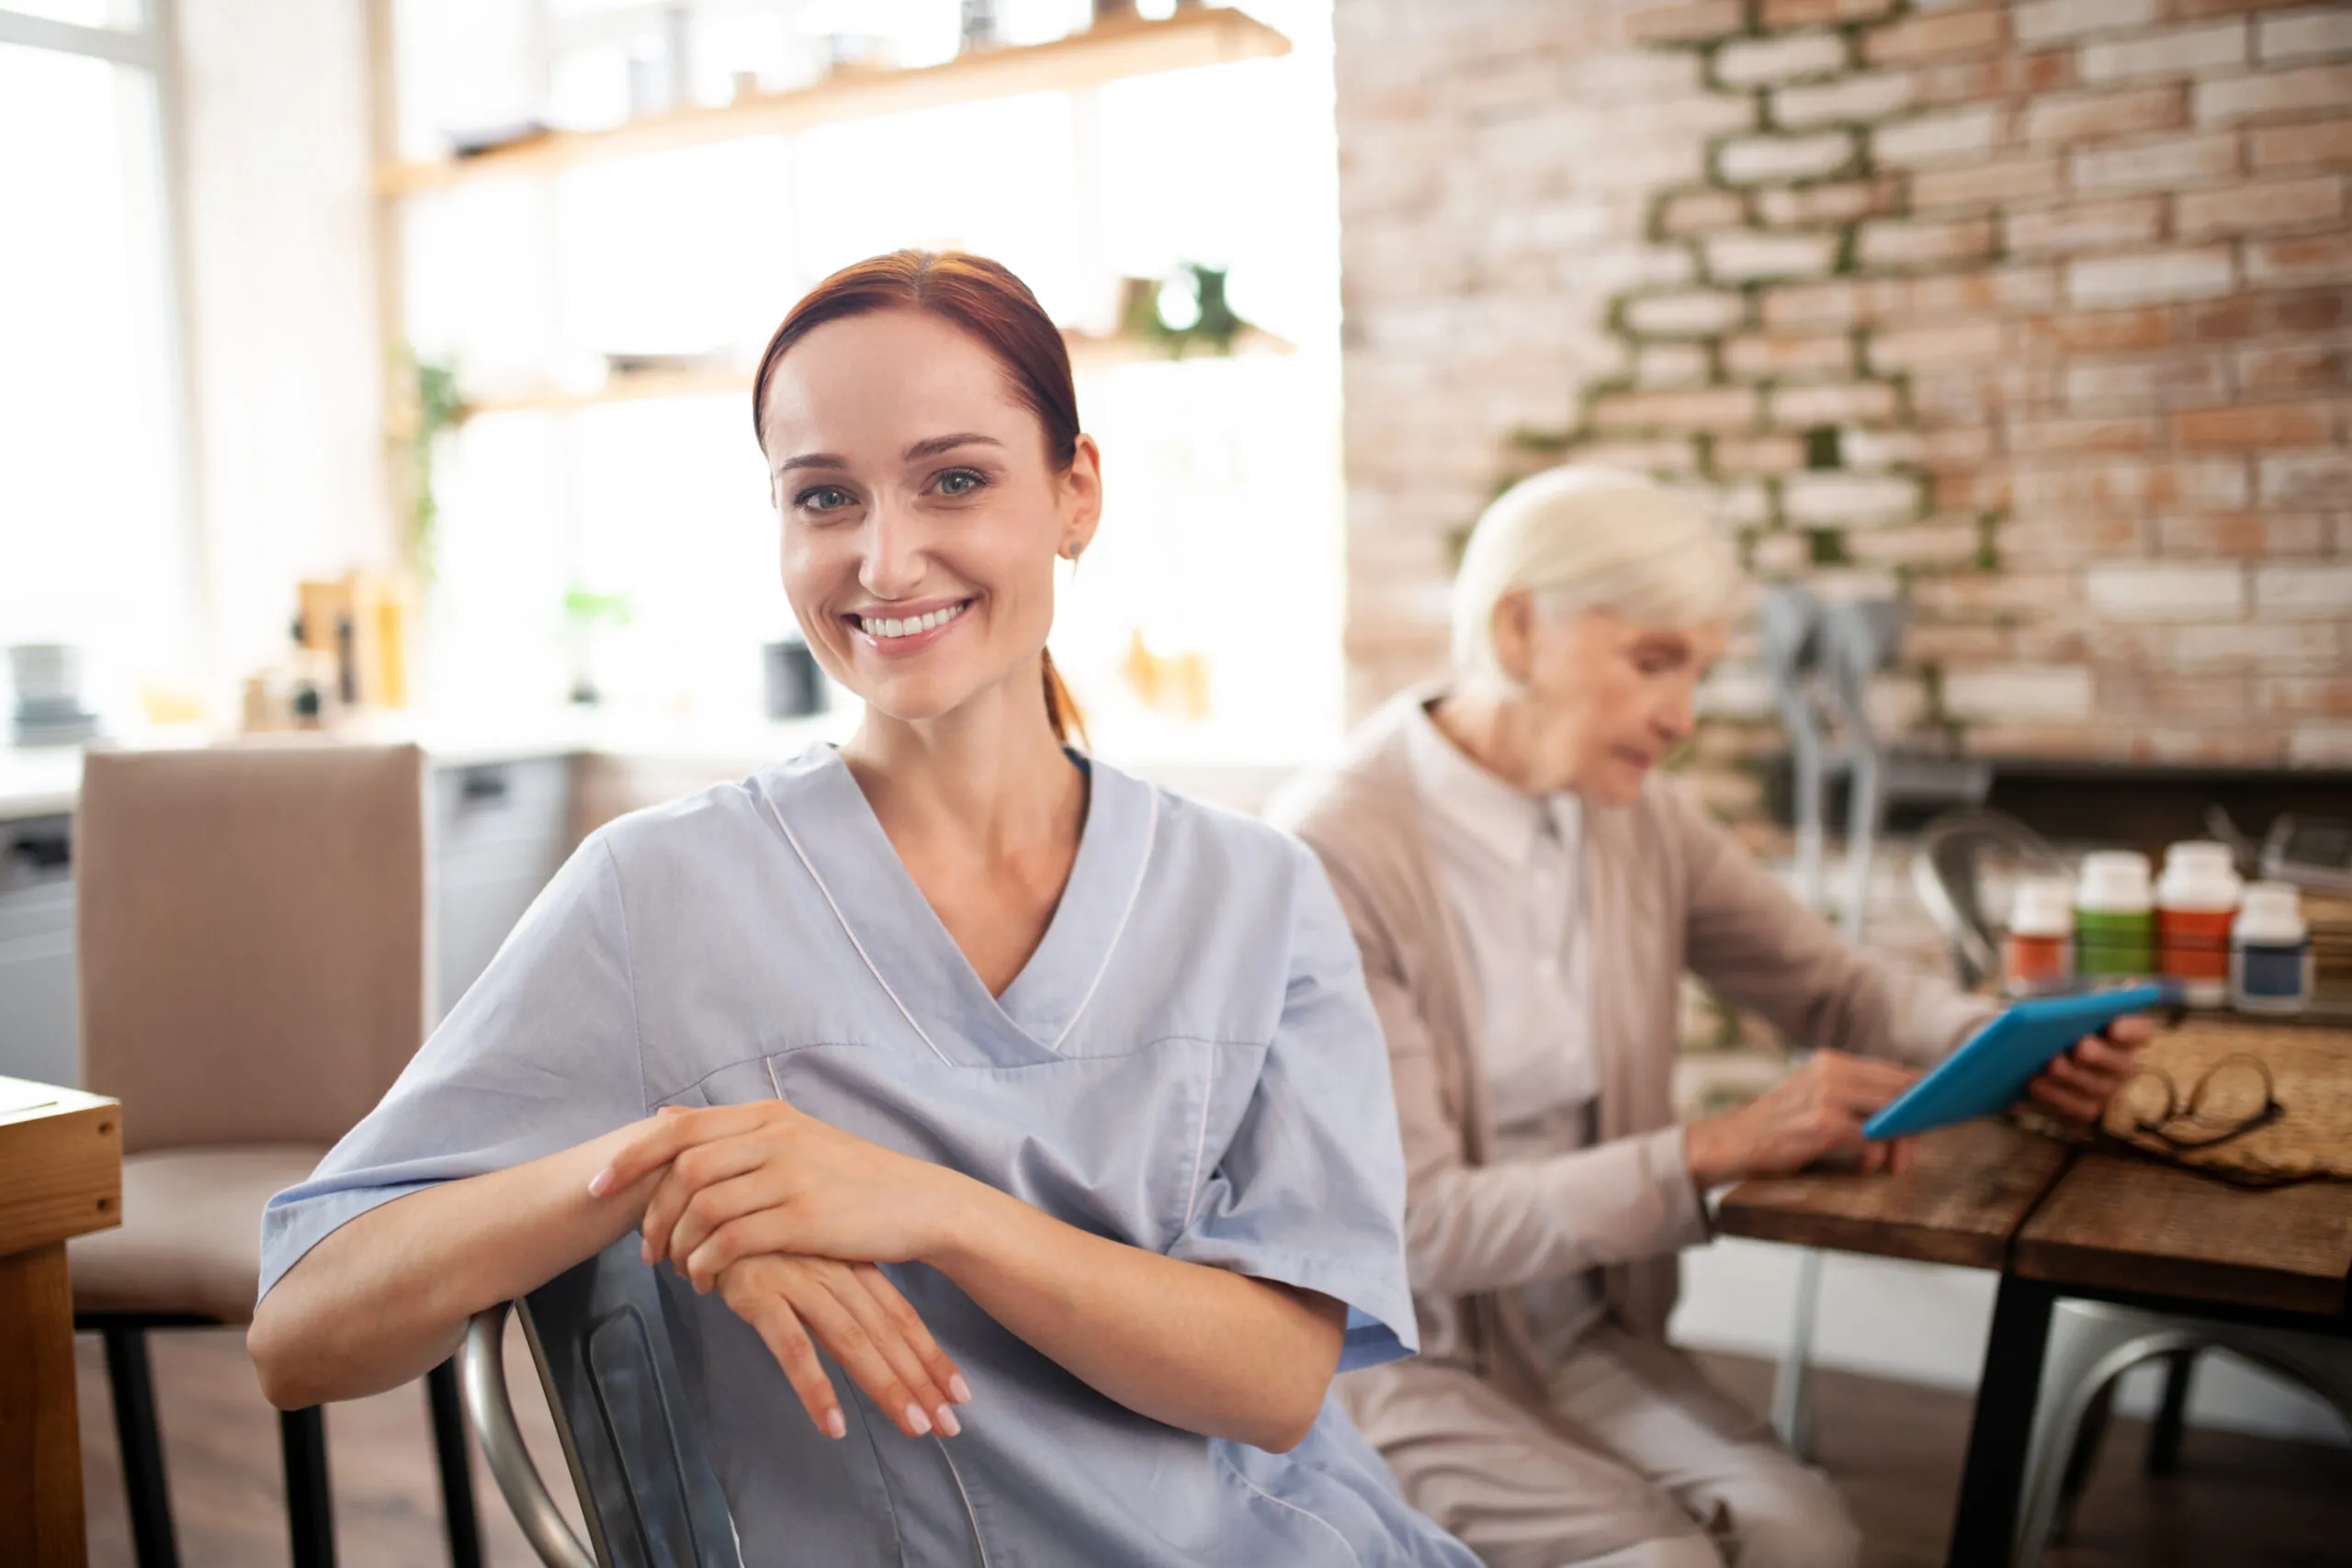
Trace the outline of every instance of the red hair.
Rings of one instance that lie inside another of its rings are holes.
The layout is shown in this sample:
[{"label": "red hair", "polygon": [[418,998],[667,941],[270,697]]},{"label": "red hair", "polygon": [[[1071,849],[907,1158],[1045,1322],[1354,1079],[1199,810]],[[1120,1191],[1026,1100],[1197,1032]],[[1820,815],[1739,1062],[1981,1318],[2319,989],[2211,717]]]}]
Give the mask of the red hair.
[{"label": "red hair", "polygon": [[[964,253],[901,250],[851,265],[820,282],[794,307],[768,342],[755,375],[752,399],[755,437],[764,446],[764,418],[771,372],[787,351],[810,332],[830,321],[883,310],[913,310],[943,320],[978,340],[1002,366],[1016,400],[1038,417],[1048,459],[1057,472],[1067,470],[1074,459],[1080,427],[1071,368],[1064,338],[1026,286],[999,262]],[[1072,730],[1084,741],[1083,720],[1048,651],[1042,654],[1044,692],[1049,723],[1057,739],[1067,741]]]}]

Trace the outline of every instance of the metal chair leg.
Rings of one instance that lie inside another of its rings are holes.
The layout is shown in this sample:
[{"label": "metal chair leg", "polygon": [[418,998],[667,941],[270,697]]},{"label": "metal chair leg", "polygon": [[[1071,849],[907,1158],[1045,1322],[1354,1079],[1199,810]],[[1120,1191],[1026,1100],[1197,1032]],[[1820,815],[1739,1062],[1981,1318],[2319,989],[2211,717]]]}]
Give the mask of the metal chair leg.
[{"label": "metal chair leg", "polygon": [[2118,1383],[2110,1382],[2098,1390],[2084,1412],[2067,1458],[2047,1537],[2051,1544],[2064,1544],[2070,1532],[2073,1514],[2095,1468],[2098,1452],[2109,1425]]},{"label": "metal chair leg", "polygon": [[451,1568],[482,1568],[478,1518],[471,1483],[470,1463],[456,1358],[435,1366],[427,1376],[428,1401],[439,1467]]},{"label": "metal chair leg", "polygon": [[2152,1476],[2170,1475],[2177,1467],[2196,1354],[2193,1349],[2181,1351],[2168,1358],[2162,1396],[2143,1455],[2143,1473]]},{"label": "metal chair leg", "polygon": [[101,1326],[137,1568],[177,1568],[178,1562],[145,1334],[141,1327],[108,1324]]},{"label": "metal chair leg", "polygon": [[334,1568],[335,1555],[322,1407],[313,1406],[280,1413],[281,1439],[284,1465],[288,1524],[294,1568]]}]

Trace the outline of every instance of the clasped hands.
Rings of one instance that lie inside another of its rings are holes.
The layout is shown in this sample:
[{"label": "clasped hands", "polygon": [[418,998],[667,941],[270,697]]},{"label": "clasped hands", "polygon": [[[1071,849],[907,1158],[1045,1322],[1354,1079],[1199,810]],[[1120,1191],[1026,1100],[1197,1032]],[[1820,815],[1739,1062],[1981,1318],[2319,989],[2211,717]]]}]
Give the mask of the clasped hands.
[{"label": "clasped hands", "polygon": [[[1864,1172],[1906,1170],[1916,1158],[1917,1139],[1905,1136],[1875,1143],[1863,1138],[1861,1127],[1873,1113],[1894,1100],[1921,1075],[1912,1067],[1826,1049],[1813,1052],[1804,1066],[1746,1106],[1690,1123],[1685,1130],[1685,1160],[1694,1182],[1702,1188],[1753,1176],[1788,1174],[1826,1158],[1844,1158]],[[2154,1035],[2154,1023],[2143,1016],[2117,1020],[2101,1034],[2086,1036],[2051,1062],[2030,1084],[2027,1099],[2070,1121],[2091,1124],[2134,1070],[2134,1052]]]},{"label": "clasped hands", "polygon": [[649,1265],[667,1260],[702,1293],[717,1291],[729,1309],[759,1333],[818,1428],[835,1439],[846,1436],[846,1417],[816,1351],[820,1346],[908,1437],[961,1432],[956,1407],[971,1400],[970,1387],[910,1305],[876,1265],[922,1258],[935,1241],[946,1171],[842,1132],[778,1100],[699,1110],[669,1107],[649,1119],[589,1183],[590,1197],[600,1201],[653,1180],[641,1220],[642,1255]]}]

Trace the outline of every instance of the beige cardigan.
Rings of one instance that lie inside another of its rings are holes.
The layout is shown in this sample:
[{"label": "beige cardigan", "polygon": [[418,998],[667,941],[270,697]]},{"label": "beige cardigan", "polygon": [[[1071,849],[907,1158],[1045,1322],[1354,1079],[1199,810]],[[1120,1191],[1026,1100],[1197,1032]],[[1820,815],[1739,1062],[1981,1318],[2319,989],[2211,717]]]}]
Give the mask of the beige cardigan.
[{"label": "beige cardigan", "polygon": [[1468,959],[1424,854],[1420,807],[1404,741],[1411,706],[1435,694],[1427,688],[1404,694],[1361,728],[1337,767],[1286,788],[1269,813],[1318,852],[1351,925],[1389,1051],[1408,1174],[1406,1242],[1425,1359],[1466,1368],[1527,1404],[1541,1404],[1544,1378],[1510,1287],[1599,1266],[1609,1314],[1635,1335],[1659,1341],[1678,1288],[1677,1251],[1707,1236],[1705,1213],[1682,1161],[1671,1093],[1682,972],[1694,972],[1729,1000],[1759,1012],[1794,1043],[1932,1061],[1962,1039],[1993,1010],[1940,980],[1898,972],[1849,945],[1791,895],[1672,781],[1655,777],[1630,807],[1587,806],[1583,917],[1593,945],[1593,1042],[1600,1085],[1594,1145],[1497,1166],[1487,1164],[1493,1139]]}]

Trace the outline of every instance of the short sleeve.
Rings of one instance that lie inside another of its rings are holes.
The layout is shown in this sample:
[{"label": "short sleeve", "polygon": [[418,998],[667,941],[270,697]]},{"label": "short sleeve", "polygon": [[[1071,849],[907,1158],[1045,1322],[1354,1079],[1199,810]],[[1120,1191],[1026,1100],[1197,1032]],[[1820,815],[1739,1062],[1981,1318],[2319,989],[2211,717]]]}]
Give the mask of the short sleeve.
[{"label": "short sleeve", "polygon": [[1350,1311],[1340,1371],[1384,1363],[1412,1354],[1419,1344],[1402,1246],[1404,1171],[1385,1043],[1363,979],[1358,951],[1318,862],[1294,841],[1297,863],[1289,936],[1290,964],[1282,1012],[1252,1096],[1169,1255],[1323,1293],[1346,1303]]},{"label": "short sleeve", "polygon": [[309,1180],[273,1197],[262,1215],[262,1294],[324,1236],[358,1215],[390,1200],[440,1182],[505,1168],[580,1144],[646,1114],[627,917],[616,863],[602,834],[586,840],[532,905],[491,964],[411,1062],[379,1104],[334,1147]]}]

